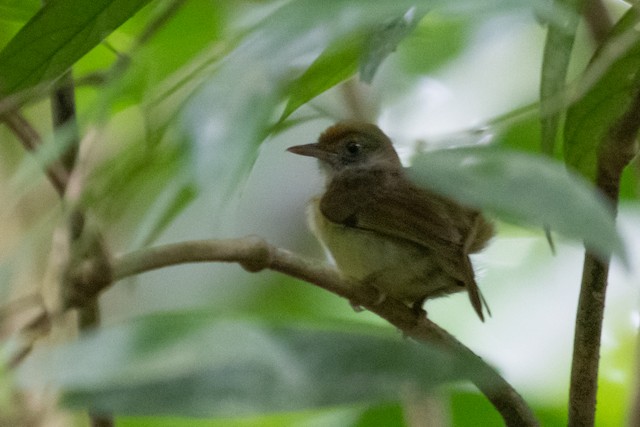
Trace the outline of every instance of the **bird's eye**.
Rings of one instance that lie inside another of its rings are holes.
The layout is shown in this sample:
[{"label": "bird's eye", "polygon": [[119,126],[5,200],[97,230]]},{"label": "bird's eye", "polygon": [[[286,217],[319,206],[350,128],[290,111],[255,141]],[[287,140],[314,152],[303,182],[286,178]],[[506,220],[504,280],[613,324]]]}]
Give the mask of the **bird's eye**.
[{"label": "bird's eye", "polygon": [[362,148],[361,144],[360,144],[356,142],[349,142],[346,147],[348,153],[352,155],[355,155],[360,153]]}]

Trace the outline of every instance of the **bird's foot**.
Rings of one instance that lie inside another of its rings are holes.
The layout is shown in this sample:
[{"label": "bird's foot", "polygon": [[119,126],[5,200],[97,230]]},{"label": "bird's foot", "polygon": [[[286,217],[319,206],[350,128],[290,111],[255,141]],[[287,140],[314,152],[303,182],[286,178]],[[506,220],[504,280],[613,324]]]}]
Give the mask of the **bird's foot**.
[{"label": "bird's foot", "polygon": [[421,319],[423,318],[427,318],[427,311],[423,308],[424,302],[424,300],[417,300],[419,301],[415,301],[411,306],[412,311],[416,316],[417,317]]}]

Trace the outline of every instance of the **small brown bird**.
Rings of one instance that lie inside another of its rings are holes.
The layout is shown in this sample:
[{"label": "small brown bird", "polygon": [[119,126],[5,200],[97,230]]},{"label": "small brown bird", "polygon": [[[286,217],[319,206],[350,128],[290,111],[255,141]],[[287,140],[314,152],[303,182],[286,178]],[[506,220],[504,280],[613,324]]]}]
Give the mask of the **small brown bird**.
[{"label": "small brown bird", "polygon": [[461,291],[467,289],[472,306],[483,321],[483,299],[475,280],[469,254],[480,251],[494,234],[493,226],[476,210],[463,206],[452,200],[418,187],[407,178],[391,141],[376,125],[346,120],[328,128],[315,143],[290,147],[291,153],[318,158],[327,175],[326,191],[313,199],[309,207],[309,221],[312,231],[332,255],[342,276],[376,287],[383,297],[389,296],[402,301],[420,312],[425,300]]}]

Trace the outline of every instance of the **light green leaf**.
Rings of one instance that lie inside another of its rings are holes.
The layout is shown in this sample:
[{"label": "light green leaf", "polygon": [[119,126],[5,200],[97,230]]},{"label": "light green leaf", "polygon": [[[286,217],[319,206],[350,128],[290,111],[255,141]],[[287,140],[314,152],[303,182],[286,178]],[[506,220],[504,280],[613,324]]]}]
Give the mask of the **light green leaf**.
[{"label": "light green leaf", "polygon": [[364,34],[355,34],[335,42],[326,49],[292,85],[288,92],[290,96],[284,111],[278,121],[283,122],[287,117],[301,106],[322,93],[354,75],[357,70],[365,38]]},{"label": "light green leaf", "polygon": [[66,71],[80,58],[101,42],[109,34],[132,16],[151,0],[50,0],[33,16],[0,53],[0,93],[7,95],[56,78]]},{"label": "light green leaf", "polygon": [[547,225],[558,232],[572,238],[584,240],[587,246],[604,257],[613,251],[624,260],[626,256],[621,238],[616,229],[613,212],[588,182],[578,176],[568,172],[562,164],[546,157],[485,147],[445,150],[418,155],[408,173],[418,183],[468,205],[488,210],[506,220],[540,227]]},{"label": "light green leaf", "polygon": [[360,405],[342,406],[311,411],[307,410],[303,411],[271,414],[261,414],[253,416],[243,416],[231,418],[200,418],[190,417],[179,418],[174,416],[124,417],[117,417],[117,427],[296,427],[305,426],[314,427],[331,426],[372,427],[376,426],[393,427],[404,427],[402,412],[398,408],[398,424],[357,424],[358,419],[365,410]]},{"label": "light green leaf", "polygon": [[233,416],[386,400],[398,400],[401,391],[410,384],[421,389],[428,389],[446,381],[459,380],[468,374],[468,369],[449,355],[394,335],[328,331],[295,327],[259,326],[248,322],[230,321],[216,321],[212,315],[192,313],[152,315],[121,326],[102,329],[73,343],[33,357],[20,371],[25,387],[50,382],[64,391],[64,402],[73,407],[87,407],[98,413],[107,412],[119,415],[167,414]]},{"label": "light green leaf", "polygon": [[640,13],[637,7],[633,7],[622,17],[609,36],[607,41],[596,53],[578,89],[587,93],[568,109],[564,132],[564,155],[567,163],[590,179],[595,179],[597,151],[599,145],[611,127],[628,108],[633,98],[640,89],[640,32],[636,29],[640,19]]},{"label": "light green leaf", "polygon": [[557,19],[549,22],[544,51],[540,87],[541,111],[541,144],[542,152],[548,155],[553,155],[559,126],[560,118],[564,108],[562,95],[565,89],[565,83],[575,36],[579,20],[578,11],[583,0],[555,0],[555,8],[567,18],[561,20]]},{"label": "light green leaf", "polygon": [[404,70],[413,74],[422,75],[431,73],[455,58],[465,49],[475,21],[472,17],[461,16],[449,17],[433,13],[425,16],[411,33],[402,42],[398,47],[397,54]]}]

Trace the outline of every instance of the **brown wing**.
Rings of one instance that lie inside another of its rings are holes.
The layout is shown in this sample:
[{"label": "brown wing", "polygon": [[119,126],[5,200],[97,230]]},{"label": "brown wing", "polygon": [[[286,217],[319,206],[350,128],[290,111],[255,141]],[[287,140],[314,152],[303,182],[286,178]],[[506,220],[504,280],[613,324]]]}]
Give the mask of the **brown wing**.
[{"label": "brown wing", "polygon": [[[466,286],[473,307],[482,320],[482,299],[474,277],[474,273],[468,255],[470,249],[479,246],[473,239],[480,234],[486,240],[486,223],[476,211],[464,207],[448,199],[431,193],[416,187],[397,172],[381,170],[352,170],[348,173],[342,174],[333,179],[321,201],[321,211],[331,221],[353,227],[369,230],[410,241],[426,248],[436,254],[436,261],[447,274],[460,281]],[[477,232],[480,224],[483,228]]]}]

